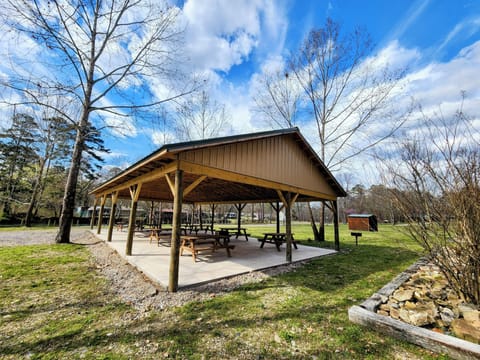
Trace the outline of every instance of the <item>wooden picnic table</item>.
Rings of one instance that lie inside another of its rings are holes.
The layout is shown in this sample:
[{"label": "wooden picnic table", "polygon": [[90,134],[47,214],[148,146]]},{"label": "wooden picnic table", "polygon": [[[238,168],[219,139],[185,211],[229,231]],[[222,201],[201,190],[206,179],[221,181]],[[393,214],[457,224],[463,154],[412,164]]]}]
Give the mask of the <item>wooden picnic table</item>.
[{"label": "wooden picnic table", "polygon": [[170,243],[172,233],[170,229],[155,228],[151,228],[150,231],[150,242],[151,244],[154,239],[157,243],[157,245],[160,245],[160,243],[164,243],[166,244]]},{"label": "wooden picnic table", "polygon": [[230,249],[234,249],[234,246],[229,244],[229,239],[228,235],[216,234],[197,234],[195,235],[182,235],[181,238],[180,256],[182,256],[184,250],[188,251],[192,253],[193,261],[196,262],[196,257],[199,251],[210,251],[215,252],[217,249],[222,248],[226,249],[227,255],[229,257],[231,257]]},{"label": "wooden picnic table", "polygon": [[128,223],[122,222],[116,222],[115,224],[117,232],[118,231],[123,231],[124,226],[128,225]]},{"label": "wooden picnic table", "polygon": [[193,233],[198,234],[199,231],[203,231],[205,232],[209,231],[213,234],[213,229],[212,225],[202,224],[183,224],[181,227],[183,233],[186,235]]},{"label": "wooden picnic table", "polygon": [[220,227],[220,231],[227,232],[229,236],[234,235],[236,236],[236,239],[238,239],[238,237],[242,235],[245,237],[246,241],[248,241],[248,235],[246,231],[246,228],[240,228],[224,227]]},{"label": "wooden picnic table", "polygon": [[[268,243],[275,244],[278,251],[281,251],[280,247],[285,241],[286,243],[286,233],[264,233],[264,236],[261,242],[260,248],[263,248],[265,243]],[[292,238],[292,242],[293,244],[295,249],[298,249],[296,243],[294,239],[293,234],[291,234]]]},{"label": "wooden picnic table", "polygon": [[183,224],[181,227],[181,231],[186,235],[194,233],[197,234],[200,229],[200,226],[196,224]]}]

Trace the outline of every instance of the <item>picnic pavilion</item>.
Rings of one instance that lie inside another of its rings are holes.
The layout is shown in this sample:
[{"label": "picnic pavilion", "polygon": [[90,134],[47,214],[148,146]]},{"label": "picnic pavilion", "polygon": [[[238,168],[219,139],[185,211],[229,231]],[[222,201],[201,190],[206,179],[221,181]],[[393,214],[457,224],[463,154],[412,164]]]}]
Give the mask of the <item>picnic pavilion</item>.
[{"label": "picnic pavilion", "polygon": [[[216,204],[236,204],[239,215],[245,204],[263,202],[272,204],[278,214],[283,207],[285,211],[286,261],[292,262],[291,208],[295,202],[323,201],[334,214],[334,235],[335,249],[339,249],[338,215],[337,198],[346,196],[345,191],[337,181],[302,135],[297,127],[293,128],[164,145],[160,148],[94,189],[92,193],[95,197],[94,207],[100,204],[99,219],[103,218],[103,210],[107,200],[111,200],[110,220],[108,226],[107,241],[111,241],[116,205],[119,198],[131,199],[131,206],[126,245],[126,255],[131,255],[135,225],[137,203],[142,200],[172,202],[173,206],[173,216],[170,255],[169,291],[175,292],[178,288],[179,256],[181,233],[181,211],[183,202],[197,205],[210,204],[213,212]],[[102,222],[98,221],[98,232],[100,232]],[[277,215],[277,233],[279,228]],[[238,223],[240,229],[240,217]]]}]

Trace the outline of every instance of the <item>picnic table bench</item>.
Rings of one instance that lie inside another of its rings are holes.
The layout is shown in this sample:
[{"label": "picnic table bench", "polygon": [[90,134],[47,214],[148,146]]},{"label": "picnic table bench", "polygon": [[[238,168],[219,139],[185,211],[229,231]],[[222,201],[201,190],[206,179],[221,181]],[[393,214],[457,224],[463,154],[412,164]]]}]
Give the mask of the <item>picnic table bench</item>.
[{"label": "picnic table bench", "polygon": [[181,236],[180,256],[182,256],[184,250],[189,251],[192,255],[193,261],[196,262],[196,257],[200,251],[208,251],[215,252],[217,249],[222,248],[226,249],[227,256],[231,258],[231,254],[230,250],[234,249],[234,246],[229,244],[229,239],[228,235],[218,234],[198,234],[196,235],[185,235]]},{"label": "picnic table bench", "polygon": [[224,232],[228,232],[229,237],[230,236],[235,235],[237,240],[239,236],[244,236],[247,242],[248,240],[248,236],[251,235],[246,232],[246,228],[238,228],[226,227],[222,227],[221,226],[220,231]]},{"label": "picnic table bench", "polygon": [[[281,251],[280,247],[285,241],[286,243],[286,233],[264,233],[264,236],[262,240],[260,240],[261,242],[260,248],[263,248],[265,243],[268,243],[275,244],[278,251]],[[293,234],[291,234],[292,238],[292,242],[293,244],[295,249],[298,249],[296,243],[294,239]]]}]

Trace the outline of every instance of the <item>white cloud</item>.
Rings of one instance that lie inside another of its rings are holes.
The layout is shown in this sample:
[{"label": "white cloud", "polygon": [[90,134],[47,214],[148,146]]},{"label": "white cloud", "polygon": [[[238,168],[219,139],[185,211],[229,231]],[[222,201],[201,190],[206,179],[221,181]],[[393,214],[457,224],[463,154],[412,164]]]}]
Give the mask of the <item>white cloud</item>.
[{"label": "white cloud", "polygon": [[474,17],[472,18],[468,18],[461,22],[455,25],[455,26],[447,35],[443,41],[438,47],[434,53],[440,53],[454,40],[458,38],[467,38],[471,36],[480,31],[480,17]]},{"label": "white cloud", "polygon": [[160,131],[156,130],[151,132],[150,136],[153,143],[155,145],[159,147],[165,145],[165,144],[169,144],[177,142],[178,140],[176,136],[173,132],[169,131]]},{"label": "white cloud", "polygon": [[193,66],[200,71],[214,70],[228,72],[232,66],[237,65],[249,59],[260,43],[270,49],[272,45],[276,48],[282,48],[286,29],[286,25],[281,14],[281,7],[274,2],[265,0],[233,1],[210,0],[204,1],[190,0],[185,3],[183,14],[187,25],[186,32],[186,50]]},{"label": "white cloud", "polygon": [[401,38],[402,36],[412,25],[426,9],[431,1],[432,0],[417,0],[412,4],[407,12],[406,16],[395,26],[393,30],[390,34],[385,40],[389,42]]},{"label": "white cloud", "polygon": [[[466,107],[475,112],[480,112],[479,102],[480,98],[480,90],[478,86],[478,70],[480,67],[480,41],[479,41],[461,50],[457,56],[448,62],[438,63],[431,63],[407,75],[409,93],[426,109],[432,107],[436,107],[441,104],[451,102],[458,105],[461,101],[460,96],[461,91],[465,91],[467,96]],[[472,102],[476,104],[476,108],[471,106]]]},{"label": "white cloud", "polygon": [[136,128],[131,117],[126,116],[114,115],[109,115],[104,118],[105,124],[109,127],[109,131],[110,131],[112,135],[122,138],[129,137],[135,137],[138,133]]},{"label": "white cloud", "polygon": [[398,40],[394,40],[389,43],[383,48],[373,57],[369,58],[367,61],[373,66],[380,68],[380,69],[386,66],[392,70],[400,69],[404,69],[421,58],[421,52],[417,49],[409,49],[401,46]]}]

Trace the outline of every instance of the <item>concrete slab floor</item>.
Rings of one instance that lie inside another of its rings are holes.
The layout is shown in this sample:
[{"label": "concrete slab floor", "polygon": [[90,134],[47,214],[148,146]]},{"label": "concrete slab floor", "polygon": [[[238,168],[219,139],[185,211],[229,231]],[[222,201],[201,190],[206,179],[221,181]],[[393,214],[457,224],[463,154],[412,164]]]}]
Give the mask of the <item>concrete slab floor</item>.
[{"label": "concrete slab floor", "polygon": [[[250,237],[248,242],[243,238],[236,239],[232,238],[230,244],[236,246],[231,252],[232,256],[228,257],[225,249],[218,249],[214,252],[206,251],[200,253],[194,263],[190,253],[186,252],[180,257],[179,270],[179,288],[192,286],[224,278],[286,264],[285,245],[282,245],[280,253],[274,245],[266,243],[263,249],[256,238]],[[125,256],[127,232],[113,230],[112,241],[107,243],[131,264],[141,271],[151,279],[164,287],[168,287],[168,282],[170,259],[170,247],[168,243],[158,245],[155,241],[151,243],[148,237],[134,236],[132,251],[132,256]],[[319,257],[335,253],[335,250],[298,245],[298,249],[292,248],[292,261],[295,262]],[[106,242],[107,230],[103,229],[100,235],[92,229],[92,233],[100,239]]]}]

